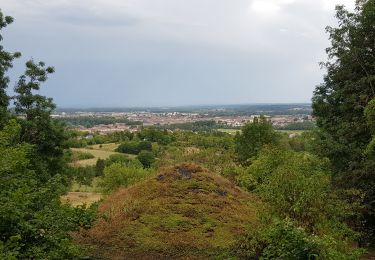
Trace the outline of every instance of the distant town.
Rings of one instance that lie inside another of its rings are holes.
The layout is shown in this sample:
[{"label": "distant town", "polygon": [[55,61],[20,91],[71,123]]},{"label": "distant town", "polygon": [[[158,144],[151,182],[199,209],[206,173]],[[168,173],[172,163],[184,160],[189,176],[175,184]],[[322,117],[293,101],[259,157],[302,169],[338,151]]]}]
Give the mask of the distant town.
[{"label": "distant town", "polygon": [[[176,109],[177,111],[170,109],[166,111],[159,111],[162,109],[157,109],[145,111],[84,111],[60,110],[52,116],[63,121],[80,131],[95,132],[103,134],[121,131],[137,132],[141,127],[154,126],[167,128],[173,125],[175,130],[179,126],[200,122],[214,122],[217,127],[237,129],[246,123],[251,122],[257,117],[264,116],[272,123],[275,128],[281,128],[293,124],[313,123],[314,120],[311,114],[311,108],[307,105],[300,106],[286,105],[270,105],[266,107],[268,111],[264,111],[264,105],[262,105],[262,111],[255,109],[240,109],[237,107],[229,109],[227,108],[204,108],[181,111],[183,109]],[[254,107],[259,109],[259,106]]]}]

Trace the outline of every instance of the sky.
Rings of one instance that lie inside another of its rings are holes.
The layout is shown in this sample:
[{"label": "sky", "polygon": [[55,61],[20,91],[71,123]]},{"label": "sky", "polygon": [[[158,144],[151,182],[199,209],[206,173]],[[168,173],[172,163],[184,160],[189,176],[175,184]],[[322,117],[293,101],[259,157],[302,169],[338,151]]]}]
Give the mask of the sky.
[{"label": "sky", "polygon": [[23,70],[25,61],[31,58],[37,61],[41,60],[55,67],[56,71],[42,87],[41,93],[53,98],[58,107],[134,107],[222,104],[282,103],[299,103],[310,102],[315,86],[322,82],[323,72],[318,63],[326,59],[325,49],[329,46],[328,36],[325,32],[326,25],[335,25],[334,10],[336,4],[342,4],[351,10],[354,6],[354,0],[52,0],[1,0],[0,7],[4,14],[15,17],[15,22],[2,32],[4,39],[2,43],[8,51],[21,51],[23,57],[16,61],[10,75],[14,83]]}]

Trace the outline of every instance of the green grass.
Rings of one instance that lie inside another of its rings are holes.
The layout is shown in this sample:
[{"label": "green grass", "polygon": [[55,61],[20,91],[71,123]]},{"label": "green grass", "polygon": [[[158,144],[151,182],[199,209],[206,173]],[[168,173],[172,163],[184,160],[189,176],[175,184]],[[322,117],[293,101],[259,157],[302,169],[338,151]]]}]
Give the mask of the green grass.
[{"label": "green grass", "polygon": [[115,143],[110,143],[106,144],[98,144],[89,146],[90,149],[99,150],[107,151],[112,152],[116,152],[114,151],[118,148],[119,144]]},{"label": "green grass", "polygon": [[277,132],[289,134],[289,135],[291,134],[295,134],[300,135],[305,132],[310,130],[276,130]]},{"label": "green grass", "polygon": [[[89,153],[93,155],[95,157],[91,159],[82,160],[75,162],[75,165],[80,166],[90,166],[95,165],[98,159],[108,159],[111,155],[116,154],[121,154],[121,153],[105,150],[110,148],[106,147],[101,148],[100,149],[98,145],[98,149],[94,149],[94,147],[88,148],[71,148],[72,151],[76,151],[80,152]],[[111,147],[114,147],[113,143],[112,145],[111,143]],[[97,147],[97,146],[95,146],[95,148]]]},{"label": "green grass", "polygon": [[224,129],[220,128],[222,129],[217,129],[218,131],[223,132],[234,135],[235,133],[239,131],[239,132],[242,130],[238,129]]},{"label": "green grass", "polygon": [[75,235],[77,243],[87,248],[91,256],[106,259],[223,259],[224,255],[229,255],[238,238],[246,233],[248,228],[256,229],[258,224],[257,211],[261,204],[257,197],[234,186],[231,182],[219,175],[205,171],[195,165],[181,165],[173,168],[164,169],[156,176],[140,182],[128,188],[124,188],[108,196],[101,204],[99,210],[105,219],[99,219],[91,229]]}]

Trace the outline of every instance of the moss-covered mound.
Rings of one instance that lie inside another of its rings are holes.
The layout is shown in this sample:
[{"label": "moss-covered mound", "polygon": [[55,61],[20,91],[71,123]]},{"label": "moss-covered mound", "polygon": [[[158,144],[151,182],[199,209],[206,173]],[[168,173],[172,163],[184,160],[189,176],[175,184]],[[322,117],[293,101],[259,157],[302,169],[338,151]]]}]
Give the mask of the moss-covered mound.
[{"label": "moss-covered mound", "polygon": [[257,225],[256,212],[258,202],[255,196],[241,190],[224,178],[216,174],[208,172],[195,165],[182,165],[162,170],[158,176],[128,188],[122,189],[108,197],[102,204],[98,210],[106,217],[98,220],[90,230],[82,232],[76,237],[77,242],[89,248],[89,255],[96,259],[168,259],[173,258],[194,259],[221,258],[227,256],[238,237],[244,233],[246,228],[253,228]]}]

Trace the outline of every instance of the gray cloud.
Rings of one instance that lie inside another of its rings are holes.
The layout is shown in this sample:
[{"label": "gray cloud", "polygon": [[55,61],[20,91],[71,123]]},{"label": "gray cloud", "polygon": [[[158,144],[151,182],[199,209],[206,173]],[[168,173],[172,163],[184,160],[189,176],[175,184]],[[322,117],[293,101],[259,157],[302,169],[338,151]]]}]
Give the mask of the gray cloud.
[{"label": "gray cloud", "polygon": [[[220,0],[68,0],[2,0],[2,10],[16,18],[16,22],[5,32],[5,44],[8,49],[22,51],[25,58],[41,59],[56,67],[57,71],[48,82],[43,93],[52,96],[59,106],[112,106],[167,105],[217,103],[280,102],[309,102],[314,88],[321,80],[323,73],[317,63],[325,59],[324,49],[328,46],[327,36],[324,31],[325,25],[334,24],[334,3],[352,4],[355,0],[238,0],[234,1]],[[17,62],[13,79],[22,69],[21,63]]]}]

